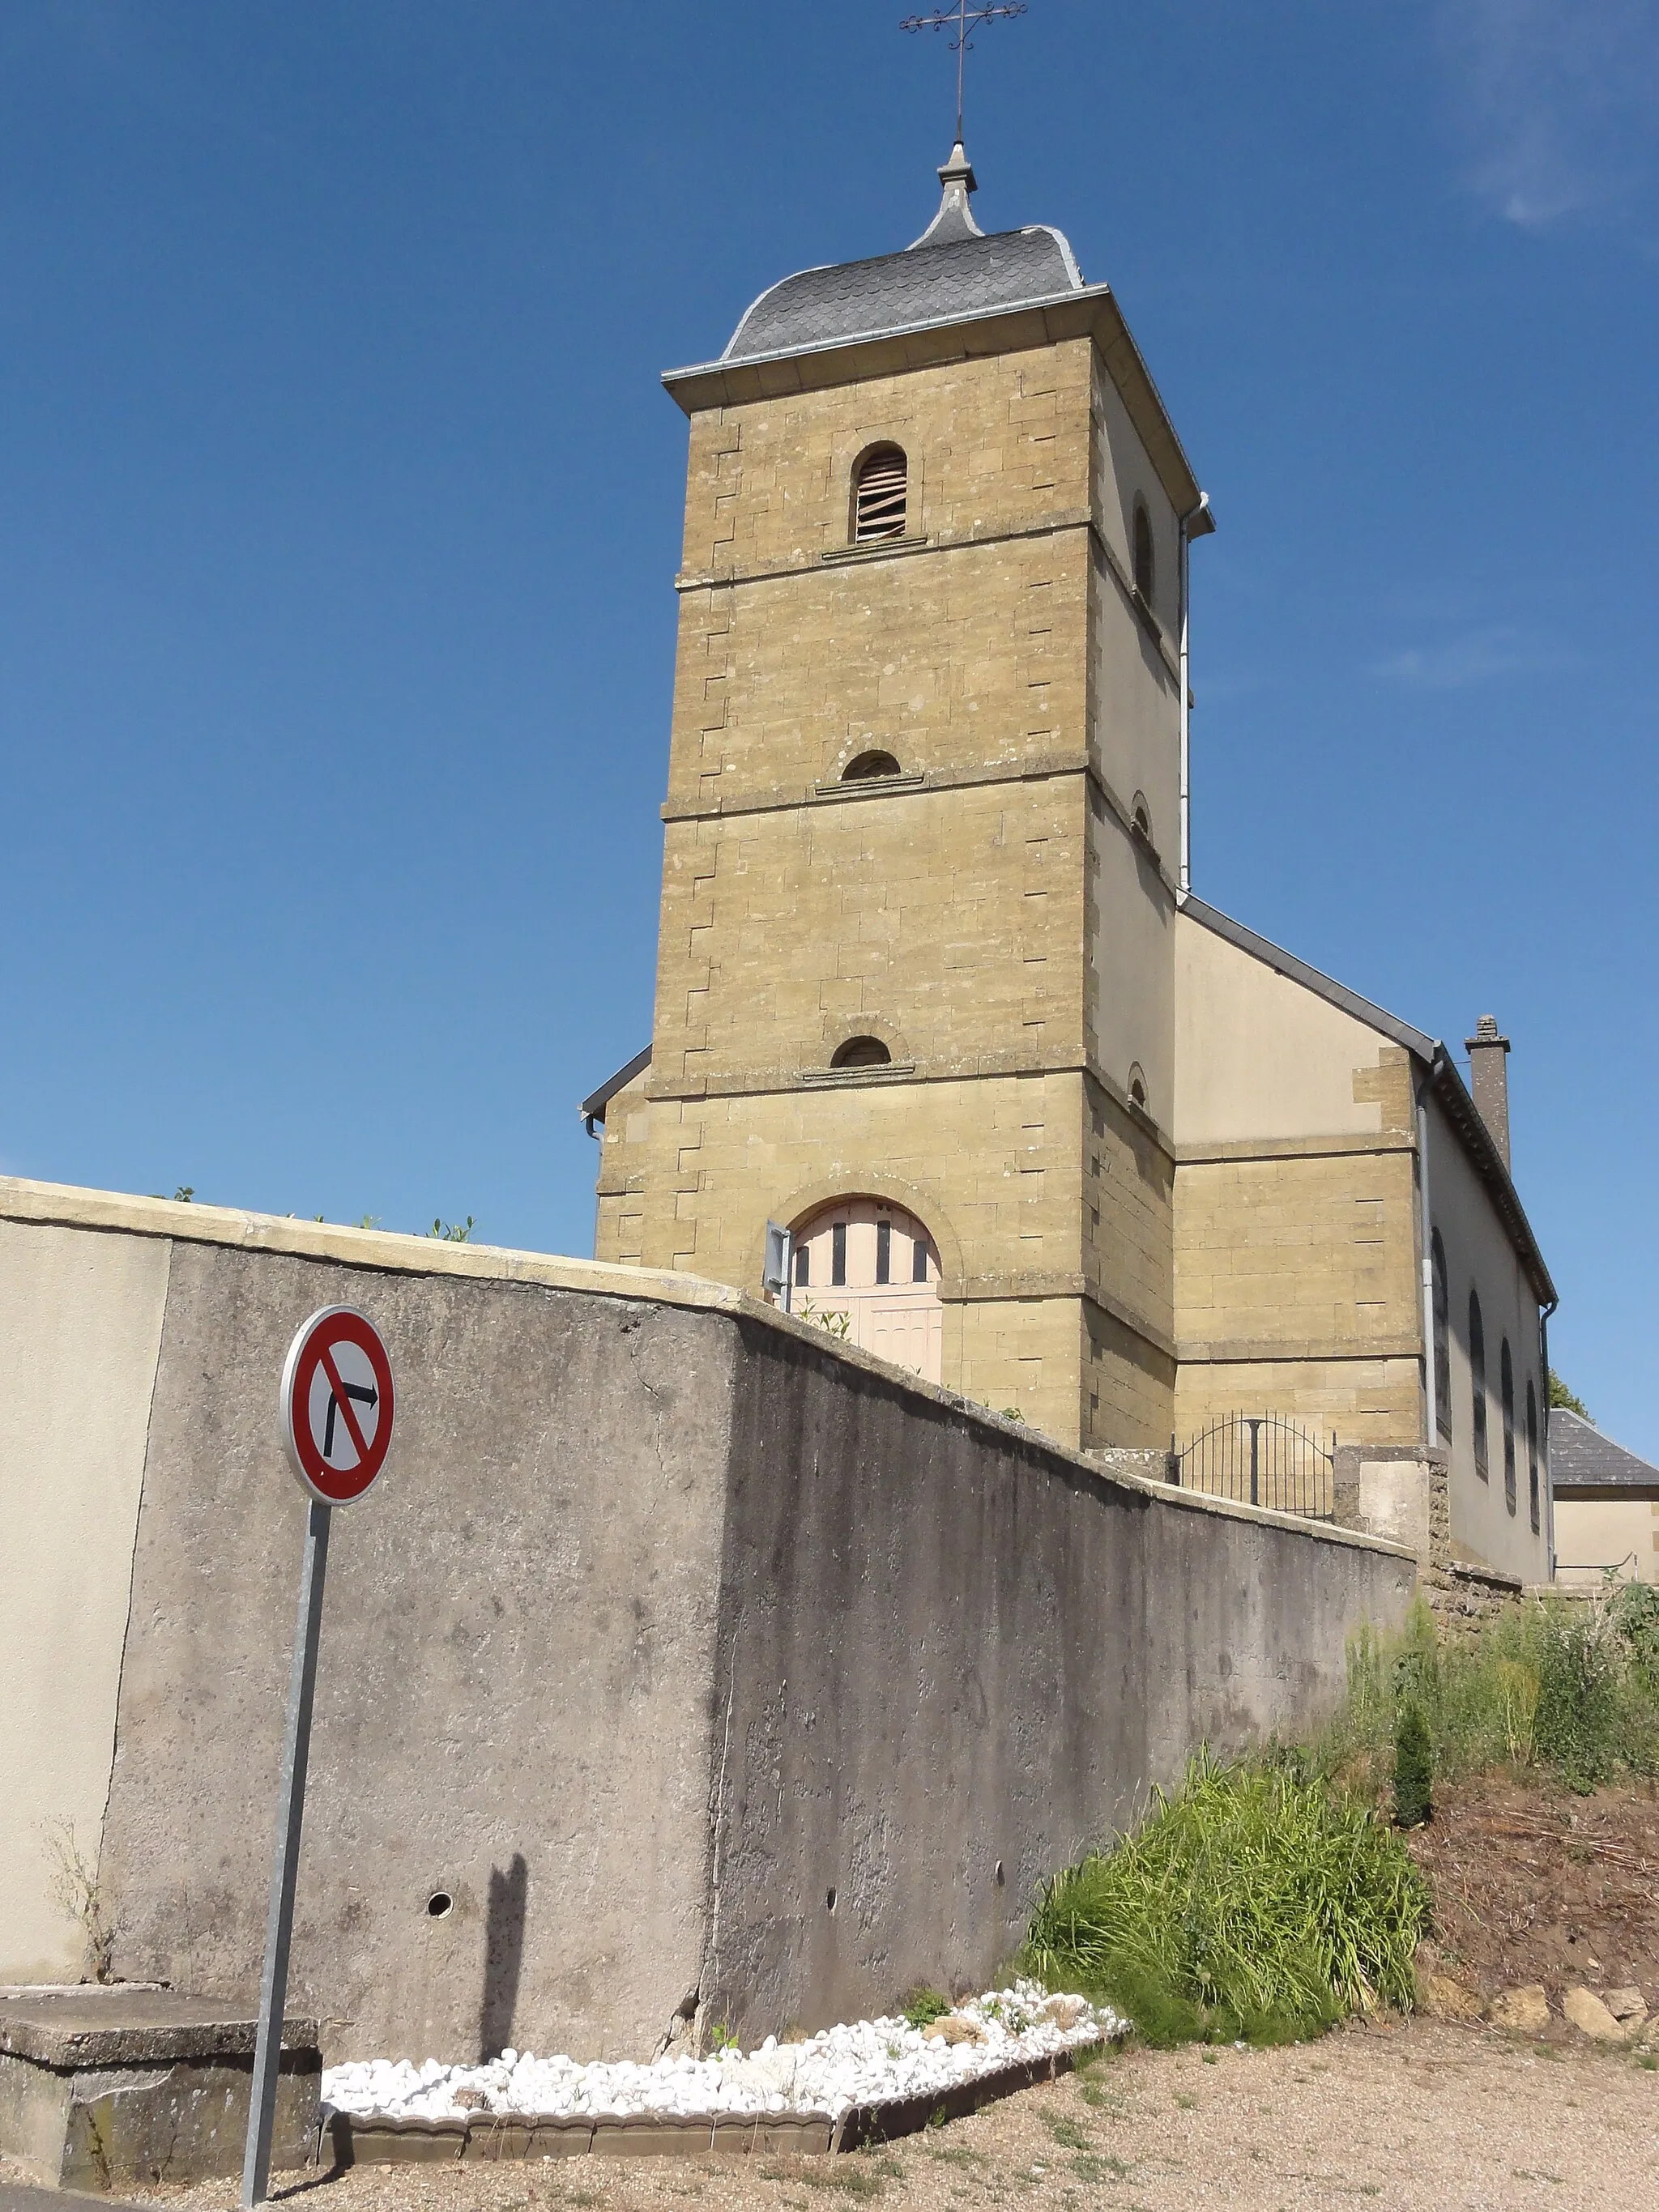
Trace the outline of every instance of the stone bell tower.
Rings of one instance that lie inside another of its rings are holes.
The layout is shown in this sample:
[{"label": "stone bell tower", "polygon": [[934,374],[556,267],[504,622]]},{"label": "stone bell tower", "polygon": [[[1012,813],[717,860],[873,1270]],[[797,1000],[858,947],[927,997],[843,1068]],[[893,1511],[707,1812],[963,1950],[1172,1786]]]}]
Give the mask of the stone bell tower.
[{"label": "stone bell tower", "polygon": [[597,1256],[692,1273],[758,1291],[768,1218],[796,1231],[795,1310],[845,1319],[854,1340],[1072,1444],[1162,1444],[1171,1427],[1174,935],[1180,833],[1184,534],[1211,527],[1195,479],[1109,286],[1085,284],[1065,237],[1045,225],[984,235],[969,207],[976,181],[960,143],[944,168],[939,215],[908,250],[787,277],[750,307],[720,359],[664,379],[690,424],[655,1011],[650,1050],[584,1106],[604,1126]]}]

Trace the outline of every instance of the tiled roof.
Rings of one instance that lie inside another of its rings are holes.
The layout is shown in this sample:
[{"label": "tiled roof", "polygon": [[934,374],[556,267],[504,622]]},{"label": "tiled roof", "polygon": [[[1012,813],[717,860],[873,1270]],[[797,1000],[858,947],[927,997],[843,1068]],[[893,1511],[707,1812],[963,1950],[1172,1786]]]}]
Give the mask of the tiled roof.
[{"label": "tiled roof", "polygon": [[1055,298],[1084,289],[1069,246],[1060,233],[1044,225],[999,234],[928,243],[873,258],[805,270],[772,286],[746,311],[721,359],[732,362],[895,331]]},{"label": "tiled roof", "polygon": [[1549,1457],[1552,1489],[1559,1495],[1589,1489],[1659,1494],[1659,1468],[1602,1435],[1591,1423],[1570,1412],[1556,1408],[1549,1414]]}]

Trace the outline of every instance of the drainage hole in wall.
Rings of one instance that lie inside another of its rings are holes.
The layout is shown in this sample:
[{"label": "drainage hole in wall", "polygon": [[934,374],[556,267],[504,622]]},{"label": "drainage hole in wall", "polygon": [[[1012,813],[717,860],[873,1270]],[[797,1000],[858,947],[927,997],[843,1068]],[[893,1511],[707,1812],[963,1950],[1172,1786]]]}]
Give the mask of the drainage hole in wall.
[{"label": "drainage hole in wall", "polygon": [[994,1875],[994,1880],[997,1886],[1001,1887],[1005,1885],[1005,1872],[1003,1862],[1000,1859],[995,1863]]},{"label": "drainage hole in wall", "polygon": [[826,1909],[832,1914],[836,1911],[837,1890],[832,1886],[826,1893]]},{"label": "drainage hole in wall", "polygon": [[441,1890],[433,1893],[428,1899],[426,1910],[429,1917],[439,1918],[447,1916],[453,1909],[453,1898],[447,1893]]}]

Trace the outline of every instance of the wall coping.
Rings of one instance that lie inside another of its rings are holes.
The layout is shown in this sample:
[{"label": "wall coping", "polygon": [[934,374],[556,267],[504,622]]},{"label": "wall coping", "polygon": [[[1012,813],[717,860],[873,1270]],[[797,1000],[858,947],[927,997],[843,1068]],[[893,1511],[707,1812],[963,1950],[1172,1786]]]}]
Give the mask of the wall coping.
[{"label": "wall coping", "polygon": [[569,1291],[721,1314],[793,1337],[823,1354],[933,1403],[1097,1483],[1143,1494],[1175,1510],[1202,1512],[1285,1530],[1314,1540],[1417,1562],[1411,1549],[1371,1535],[1167,1485],[1163,1481],[1103,1467],[1099,1461],[860,1349],[743,1291],[685,1273],[347,1226],[0,1176],[0,1220],[108,1233],[125,1233],[324,1261],[365,1271],[448,1277]]}]

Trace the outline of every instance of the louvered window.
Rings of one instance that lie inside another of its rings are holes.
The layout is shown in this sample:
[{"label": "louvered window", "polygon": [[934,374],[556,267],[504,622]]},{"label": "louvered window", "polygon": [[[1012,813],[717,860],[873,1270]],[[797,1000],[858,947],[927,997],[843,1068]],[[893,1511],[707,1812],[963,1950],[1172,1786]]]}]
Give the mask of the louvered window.
[{"label": "louvered window", "polygon": [[858,475],[854,501],[854,543],[862,544],[902,538],[906,529],[907,462],[903,452],[895,447],[878,448],[866,458]]}]

